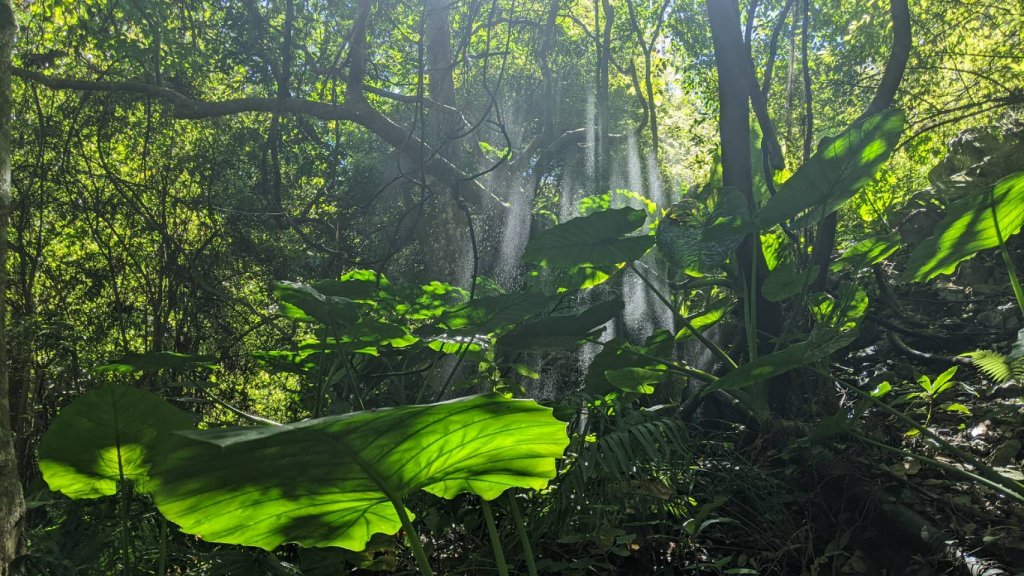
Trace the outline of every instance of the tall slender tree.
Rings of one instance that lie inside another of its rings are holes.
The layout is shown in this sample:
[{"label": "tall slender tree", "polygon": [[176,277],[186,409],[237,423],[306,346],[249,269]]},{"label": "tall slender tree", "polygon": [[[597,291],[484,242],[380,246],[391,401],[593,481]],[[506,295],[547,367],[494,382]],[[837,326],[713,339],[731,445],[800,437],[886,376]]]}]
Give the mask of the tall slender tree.
[{"label": "tall slender tree", "polygon": [[18,553],[21,543],[21,523],[25,508],[24,500],[18,472],[9,399],[7,359],[6,308],[6,268],[8,224],[11,200],[11,125],[12,98],[11,89],[11,56],[17,33],[17,26],[11,0],[0,0],[0,576],[7,576],[10,572],[10,564]]}]

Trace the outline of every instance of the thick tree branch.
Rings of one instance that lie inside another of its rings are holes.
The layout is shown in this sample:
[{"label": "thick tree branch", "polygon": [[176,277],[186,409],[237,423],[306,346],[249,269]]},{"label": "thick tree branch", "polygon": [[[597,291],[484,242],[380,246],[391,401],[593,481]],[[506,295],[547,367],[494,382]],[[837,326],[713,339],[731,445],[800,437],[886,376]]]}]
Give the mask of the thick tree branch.
[{"label": "thick tree branch", "polygon": [[357,16],[353,25],[351,37],[349,74],[346,86],[346,97],[348,101],[365,101],[364,88],[366,49],[366,30],[370,12],[370,0],[359,0]]},{"label": "thick tree branch", "polygon": [[[193,120],[214,118],[250,112],[304,115],[327,121],[346,121],[360,125],[406,156],[417,162],[424,161],[417,156],[419,150],[430,149],[416,137],[407,132],[364,100],[347,101],[341,104],[334,104],[293,97],[283,98],[249,97],[215,101],[196,100],[168,88],[137,81],[96,81],[55,77],[15,67],[12,72],[16,77],[37,83],[50,89],[139,94],[156,98],[168,104],[175,118]],[[482,205],[488,196],[482,185],[469,177],[448,160],[435,154],[431,159],[427,160],[424,168],[428,176],[437,180],[439,184],[454,188],[467,201],[475,205]]]}]

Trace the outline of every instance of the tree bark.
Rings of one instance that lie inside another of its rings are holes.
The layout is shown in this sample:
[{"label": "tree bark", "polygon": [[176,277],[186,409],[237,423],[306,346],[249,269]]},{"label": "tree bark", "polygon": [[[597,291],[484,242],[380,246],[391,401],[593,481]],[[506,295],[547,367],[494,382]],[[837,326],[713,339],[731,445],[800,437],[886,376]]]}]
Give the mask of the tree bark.
[{"label": "tree bark", "polygon": [[[457,109],[456,89],[453,73],[454,56],[452,46],[451,19],[451,0],[424,0],[423,23],[425,47],[425,71],[429,98],[441,106],[424,110],[427,116],[422,139],[432,147],[421,151],[426,156],[437,154],[457,165],[461,162],[463,150],[460,140],[461,121]],[[430,190],[432,200],[427,206],[427,221],[420,231],[420,242],[427,255],[448,253],[446,258],[424,257],[427,277],[471,289],[471,270],[476,266],[471,261],[474,257],[467,228],[467,207],[456,198],[451,199],[445,190]],[[459,181],[444,182],[444,188],[454,190]]]},{"label": "tree bark", "polygon": [[424,29],[426,44],[426,59],[428,82],[428,91],[430,99],[442,105],[440,109],[432,112],[433,118],[431,130],[433,134],[427,140],[434,140],[442,155],[453,159],[457,158],[457,152],[454,156],[452,151],[458,149],[457,132],[459,125],[458,115],[455,111],[457,107],[455,85],[453,75],[453,58],[450,23],[450,0],[424,0]]},{"label": "tree bark", "polygon": [[[907,0],[890,0],[890,10],[893,28],[893,34],[890,55],[880,83],[871,101],[857,121],[861,120],[890,108],[895,100],[895,96],[904,76],[912,45],[912,32],[910,16]],[[821,291],[827,288],[829,261],[835,245],[838,220],[837,213],[833,212],[826,217],[819,228],[812,254],[812,264],[819,266],[819,271],[812,285],[812,289]]]},{"label": "tree bark", "polygon": [[21,531],[25,508],[23,493],[18,473],[9,397],[6,326],[7,239],[11,194],[11,120],[12,106],[11,83],[11,56],[17,33],[17,26],[11,0],[0,0],[0,576],[9,576],[10,565],[21,549]]},{"label": "tree bark", "polygon": [[[720,103],[719,124],[723,178],[723,185],[735,188],[743,194],[752,213],[756,208],[753,187],[752,161],[750,151],[750,113],[747,75],[750,69],[746,57],[747,51],[742,39],[738,3],[734,0],[708,0],[707,7],[712,33],[718,77],[718,91]],[[776,334],[779,326],[778,307],[760,297],[761,288],[768,271],[758,234],[749,234],[743,240],[735,256],[746,285],[750,286],[748,295],[756,300],[758,329],[769,334]]]}]

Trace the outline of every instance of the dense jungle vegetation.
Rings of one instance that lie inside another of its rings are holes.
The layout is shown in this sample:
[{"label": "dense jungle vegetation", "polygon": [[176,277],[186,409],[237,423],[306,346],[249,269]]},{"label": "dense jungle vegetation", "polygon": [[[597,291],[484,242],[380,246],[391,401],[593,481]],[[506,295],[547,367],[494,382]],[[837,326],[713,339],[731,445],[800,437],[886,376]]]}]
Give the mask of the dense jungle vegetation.
[{"label": "dense jungle vegetation", "polygon": [[1019,280],[1024,255],[1024,3],[973,0],[0,0],[0,576],[321,576],[345,574],[785,574],[827,575],[1024,574],[1024,293]]}]

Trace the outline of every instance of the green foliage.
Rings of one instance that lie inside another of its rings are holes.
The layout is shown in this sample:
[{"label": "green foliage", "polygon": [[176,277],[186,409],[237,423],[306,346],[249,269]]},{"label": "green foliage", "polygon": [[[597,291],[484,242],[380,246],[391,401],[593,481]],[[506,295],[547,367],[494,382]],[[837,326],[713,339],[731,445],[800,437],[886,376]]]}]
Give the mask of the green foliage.
[{"label": "green foliage", "polygon": [[666,372],[644,368],[624,368],[612,370],[606,370],[604,374],[605,378],[612,386],[621,391],[643,394],[652,394],[655,390],[655,385],[663,381],[666,377]]},{"label": "green foliage", "polygon": [[582,340],[598,336],[602,325],[615,318],[625,308],[622,299],[614,299],[599,303],[575,314],[559,314],[522,324],[506,333],[498,339],[497,346],[506,350],[529,351],[556,350],[576,347]]},{"label": "green foliage", "polygon": [[972,365],[997,384],[1003,383],[1011,378],[1024,379],[1024,330],[1020,330],[1011,351],[1007,354],[1000,353],[993,350],[979,350],[962,354],[962,356],[971,358]]},{"label": "green foliage", "polygon": [[[438,446],[418,442],[412,407],[472,389],[557,397],[557,414],[572,418],[572,446],[551,490],[518,499],[529,507],[516,527],[541,551],[540,567],[554,573],[843,573],[887,570],[879,565],[858,570],[846,514],[827,509],[834,491],[802,491],[806,478],[826,479],[868,454],[788,442],[790,426],[765,427],[770,434],[732,434],[712,406],[688,419],[679,417],[697,396],[693,379],[708,381],[766,415],[749,384],[790,374],[809,401],[793,416],[794,429],[819,419],[834,431],[857,432],[858,409],[822,418],[832,387],[802,381],[802,367],[829,371],[828,357],[850,341],[867,306],[866,296],[846,287],[833,295],[807,293],[813,224],[854,197],[863,220],[840,220],[839,245],[847,248],[829,270],[852,276],[893,256],[905,231],[901,215],[890,209],[931,183],[932,198],[956,199],[990,192],[995,180],[1020,168],[1020,136],[1002,126],[958,136],[940,170],[925,172],[947,150],[944,141],[1017,100],[1020,5],[992,15],[988,6],[944,0],[912,4],[915,39],[913,56],[898,94],[915,132],[894,152],[904,119],[892,111],[845,129],[800,168],[800,149],[858,114],[890,50],[885,2],[809,4],[808,30],[801,32],[800,11],[781,10],[781,3],[741,3],[749,11],[750,49],[786,161],[795,173],[765,168],[757,123],[751,122],[753,207],[762,206],[759,225],[739,191],[722,187],[722,163],[715,160],[718,106],[712,42],[701,2],[444,3],[436,12],[409,0],[386,3],[194,1],[185,3],[38,0],[24,4],[15,56],[10,251],[7,268],[13,417],[20,463],[31,461],[34,440],[58,410],[41,449],[44,477],[59,489],[84,496],[112,493],[120,479],[148,491],[154,422],[163,410],[129,410],[128,420],[108,421],[134,404],[129,393],[104,407],[77,409],[82,382],[131,380],[194,405],[201,428],[215,430],[248,415],[284,421],[312,420],[275,429],[203,431],[176,438],[173,486],[184,495],[177,516],[199,531],[274,541],[328,541],[344,532],[355,547],[373,524],[396,530],[396,513],[409,505],[429,529],[424,545],[446,572],[479,574],[495,566],[483,552],[478,507],[473,497],[450,502],[416,493],[398,476],[384,479],[402,491],[397,511],[342,444],[378,432],[376,445],[405,429],[413,440],[395,452],[444,475],[456,458],[437,449],[473,434],[474,426],[453,428]],[[214,546],[182,534],[153,511],[148,494],[128,502],[55,500],[41,491],[26,519],[36,564],[25,564],[27,574],[335,574],[376,568],[386,572],[409,572],[408,559],[392,537],[374,537],[361,553]],[[906,278],[992,247],[982,208],[975,220],[912,255]],[[744,234],[760,235],[769,273],[760,294],[743,294],[731,259]],[[624,264],[648,255],[642,270],[667,303],[665,311],[691,323],[639,343],[655,306],[663,304],[634,282],[618,282]],[[519,264],[495,255],[569,212],[580,196],[628,181],[636,191],[615,190],[577,202],[582,216],[535,235],[526,251],[526,279],[507,273]],[[976,367],[996,380],[1017,373],[1022,353],[971,352]],[[32,75],[154,89],[148,93],[48,88]],[[791,99],[801,37],[810,39],[811,99]],[[500,198],[525,202],[522,214],[467,201],[476,181]],[[345,82],[356,78],[360,10],[369,5],[362,86]],[[481,448],[515,453],[517,432],[504,424]],[[257,104],[258,111],[181,122],[179,116]],[[248,525],[242,502],[264,515],[271,537]],[[781,335],[753,325],[778,305]],[[494,506],[507,553],[512,547],[508,511]],[[536,571],[526,554],[509,556],[511,574]],[[618,337],[580,350],[610,320]],[[125,436],[94,431],[101,422],[139,427]],[[823,513],[786,525],[813,497]],[[344,531],[343,500],[353,519],[364,503],[371,514]],[[754,360],[733,370],[720,345]],[[196,105],[169,105],[159,94],[180,93]],[[951,394],[929,379],[919,394]],[[338,492],[338,484],[364,482],[365,492]],[[496,249],[504,224],[517,240]],[[565,439],[542,408],[551,439]],[[711,168],[705,186],[679,194]],[[820,540],[818,517],[835,519]],[[189,377],[217,368],[217,381]],[[131,537],[130,553],[109,543]],[[775,74],[760,74],[771,53]],[[476,274],[472,300],[464,274]],[[501,270],[500,283],[477,274]]]},{"label": "green foliage", "polygon": [[1007,355],[991,350],[979,350],[962,354],[972,360],[972,365],[994,382],[998,384],[1005,382],[1014,376],[1024,374],[1024,364],[1021,360],[1011,361]]},{"label": "green foliage", "polygon": [[185,529],[212,541],[236,543],[271,549],[284,542],[298,542],[307,546],[339,546],[361,551],[374,533],[397,533],[404,499],[420,489],[449,500],[466,491],[491,500],[510,488],[543,488],[555,472],[554,463],[568,442],[564,424],[551,417],[551,410],[532,402],[489,395],[424,406],[409,406],[305,421],[283,426],[185,432],[192,419],[151,394],[112,384],[86,395],[64,410],[49,430],[40,448],[40,466],[50,487],[74,498],[92,498],[114,494],[122,480],[132,480],[137,490],[152,493],[162,513]]},{"label": "green foliage", "polygon": [[918,378],[917,382],[923,392],[912,393],[910,397],[924,396],[931,402],[944,392],[950,389],[956,383],[951,379],[957,372],[957,366],[953,366],[948,369],[933,379],[926,375],[922,375]]},{"label": "green foliage", "polygon": [[686,274],[697,276],[711,273],[719,269],[737,248],[745,232],[741,227],[747,220],[747,208],[741,194],[735,188],[723,187],[717,189],[708,201],[712,208],[708,209],[708,203],[702,203],[689,197],[673,205],[660,223],[656,234],[659,251],[672,263]]},{"label": "green foliage", "polygon": [[401,526],[405,498],[420,490],[448,499],[466,491],[490,500],[512,487],[540,489],[555,475],[554,463],[567,445],[564,424],[551,417],[551,411],[531,401],[509,400],[494,394],[423,406],[408,406],[311,420],[283,426],[181,433],[168,440],[152,473],[156,480],[152,492],[161,512],[184,529],[211,541],[242,544],[271,549],[285,542],[297,542],[307,547],[336,546],[361,551],[374,533],[396,533]]},{"label": "green foliage", "polygon": [[121,385],[111,384],[84,394],[62,411],[44,435],[39,447],[39,466],[44,478],[51,489],[76,499],[108,496],[117,493],[120,482],[130,480],[137,491],[146,492],[150,489],[150,469],[155,459],[154,442],[160,433],[191,427],[192,420],[189,415],[171,406],[154,394]]},{"label": "green foliage", "polygon": [[785,262],[776,266],[762,286],[762,292],[765,299],[771,302],[779,302],[806,291],[818,272],[818,266],[812,266],[802,271],[798,271],[796,265],[791,262]]},{"label": "green foliage", "polygon": [[655,215],[657,211],[657,205],[642,194],[635,191],[624,189],[617,189],[601,195],[583,197],[578,203],[579,211],[582,216],[586,216],[599,211],[605,211],[611,209],[614,199],[619,198],[623,199],[627,202],[633,202],[643,207],[649,215]]},{"label": "green foliage", "polygon": [[881,236],[872,236],[860,241],[846,249],[830,268],[832,272],[836,272],[847,267],[857,270],[879,263],[895,253],[901,247],[901,239],[898,233],[892,232]]},{"label": "green foliage", "polygon": [[142,372],[154,372],[162,370],[188,370],[198,368],[213,368],[217,363],[217,358],[206,355],[195,355],[170,352],[149,352],[145,353],[127,353],[112,362],[96,367],[95,372],[115,372],[119,373]]},{"label": "green foliage", "polygon": [[[786,374],[792,371],[813,365],[851,343],[857,335],[859,323],[867,309],[867,295],[852,285],[845,285],[835,299],[825,295],[819,295],[812,300],[812,314],[817,321],[807,340],[792,344],[742,365],[726,374],[705,390],[704,395],[716,390],[740,390],[762,381]],[[751,406],[762,415],[766,415],[767,406]]]},{"label": "green foliage", "polygon": [[[700,332],[718,323],[727,318],[735,303],[732,298],[724,297],[715,300],[706,306],[699,312],[689,317],[688,320],[691,328]],[[693,332],[687,327],[682,327],[675,336],[676,340],[682,340],[694,336]]]},{"label": "green foliage", "polygon": [[290,282],[281,282],[275,288],[274,292],[279,302],[280,313],[284,316],[295,321],[310,323],[316,322],[327,325],[353,324],[359,319],[359,313],[355,302],[347,298],[324,294],[312,286],[300,283]]},{"label": "green foliage", "polygon": [[905,278],[915,281],[927,281],[939,275],[951,273],[959,263],[984,250],[999,247],[1010,237],[1018,233],[1024,224],[1024,172],[1007,176],[990,189],[973,193],[951,205],[945,217],[937,227],[935,233],[924,241],[913,251],[904,271]]},{"label": "green foliage", "polygon": [[894,149],[904,128],[905,117],[902,111],[888,110],[852,124],[837,136],[824,140],[816,153],[793,174],[766,203],[757,214],[758,226],[765,228],[793,219],[796,229],[815,223],[840,208],[863,186],[872,180]]},{"label": "green foliage", "polygon": [[651,235],[625,236],[640,228],[646,220],[648,214],[642,210],[627,207],[596,212],[567,221],[543,232],[532,238],[527,246],[523,257],[525,261],[555,268],[568,268],[616,265],[635,260],[644,255],[655,242]]},{"label": "green foliage", "polygon": [[516,293],[499,295],[475,299],[465,305],[444,313],[440,319],[450,334],[488,334],[500,329],[517,324],[529,318],[545,312],[557,304],[556,299],[539,293],[526,291]]}]

